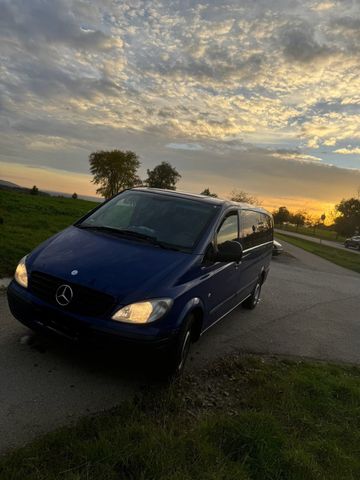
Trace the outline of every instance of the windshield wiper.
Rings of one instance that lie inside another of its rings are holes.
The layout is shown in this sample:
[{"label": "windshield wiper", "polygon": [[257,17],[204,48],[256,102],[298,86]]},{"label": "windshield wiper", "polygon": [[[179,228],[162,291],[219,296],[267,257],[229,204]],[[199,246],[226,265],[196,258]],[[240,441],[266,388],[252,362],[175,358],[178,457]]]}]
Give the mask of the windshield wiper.
[{"label": "windshield wiper", "polygon": [[78,223],[77,227],[83,229],[95,230],[102,231],[106,231],[114,233],[118,233],[122,230],[111,227],[95,225],[79,224]]},{"label": "windshield wiper", "polygon": [[152,244],[160,247],[160,248],[177,251],[181,251],[181,249],[175,246],[160,241],[154,236],[149,235],[134,231],[135,230],[123,229],[119,229],[107,226],[87,225],[79,224],[78,227],[84,229],[88,229],[102,231],[107,231],[121,236],[130,237],[145,241]]},{"label": "windshield wiper", "polygon": [[175,251],[179,251],[181,250],[177,247],[166,243],[159,240],[154,236],[149,235],[138,232],[133,230],[125,229],[119,229],[118,231],[126,236],[128,236],[141,239],[142,240],[146,241],[152,244],[160,247],[164,249],[175,250]]},{"label": "windshield wiper", "polygon": [[128,229],[118,229],[117,231],[126,236],[129,236],[138,238],[151,241],[157,241],[157,237],[153,236],[132,230]]},{"label": "windshield wiper", "polygon": [[78,227],[84,229],[89,229],[93,230],[106,231],[114,233],[125,236],[129,236],[138,238],[146,240],[152,240],[157,241],[156,237],[155,237],[131,230],[125,229],[121,229],[108,226],[95,225],[85,224],[79,224]]}]

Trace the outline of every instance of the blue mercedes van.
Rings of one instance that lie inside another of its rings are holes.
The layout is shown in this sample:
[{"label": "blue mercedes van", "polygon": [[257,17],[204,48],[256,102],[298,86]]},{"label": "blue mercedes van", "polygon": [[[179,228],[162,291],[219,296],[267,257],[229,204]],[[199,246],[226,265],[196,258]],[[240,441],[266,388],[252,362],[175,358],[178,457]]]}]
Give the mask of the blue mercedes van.
[{"label": "blue mercedes van", "polygon": [[122,192],[93,210],[71,226],[47,240],[20,261],[8,290],[8,300],[12,314],[21,322],[32,329],[53,332],[75,339],[116,339],[127,344],[155,347],[167,356],[166,367],[171,372],[178,373],[182,371],[191,343],[240,304],[252,310],[258,303],[262,285],[268,274],[273,242],[273,222],[271,214],[261,208],[205,196],[148,188],[134,188]]}]

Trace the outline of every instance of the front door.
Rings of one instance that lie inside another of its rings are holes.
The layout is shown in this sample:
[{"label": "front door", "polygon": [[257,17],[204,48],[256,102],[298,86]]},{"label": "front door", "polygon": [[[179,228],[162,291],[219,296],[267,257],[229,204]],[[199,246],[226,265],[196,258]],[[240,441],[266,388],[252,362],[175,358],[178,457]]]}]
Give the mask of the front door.
[{"label": "front door", "polygon": [[[238,303],[239,264],[235,262],[224,263],[222,262],[215,262],[202,267],[203,273],[208,275],[208,279],[204,282],[203,288],[204,288],[203,294],[206,304],[208,321],[204,328],[210,327],[209,326],[224,315]],[[239,237],[239,227],[238,210],[233,210],[225,215],[217,231],[214,243],[218,246],[227,241],[232,240],[238,241]]]}]

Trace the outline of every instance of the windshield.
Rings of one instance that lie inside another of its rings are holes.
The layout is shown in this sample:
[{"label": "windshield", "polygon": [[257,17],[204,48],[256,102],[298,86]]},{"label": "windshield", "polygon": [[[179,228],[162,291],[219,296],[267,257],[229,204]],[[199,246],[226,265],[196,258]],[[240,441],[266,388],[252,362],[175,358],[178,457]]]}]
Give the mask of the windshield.
[{"label": "windshield", "polygon": [[131,190],[122,193],[101,207],[77,226],[84,228],[98,228],[111,229],[120,233],[128,234],[134,232],[139,235],[131,237],[135,240],[142,237],[155,239],[163,244],[187,250],[193,249],[205,229],[220,207],[204,202],[190,200],[178,197]]}]

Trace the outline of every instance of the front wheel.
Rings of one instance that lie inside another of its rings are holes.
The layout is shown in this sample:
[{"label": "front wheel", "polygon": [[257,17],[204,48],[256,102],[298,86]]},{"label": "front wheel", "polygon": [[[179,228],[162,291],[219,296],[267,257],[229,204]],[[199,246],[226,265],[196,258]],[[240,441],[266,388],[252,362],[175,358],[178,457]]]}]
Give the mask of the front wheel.
[{"label": "front wheel", "polygon": [[257,305],[259,303],[261,291],[262,284],[261,284],[260,280],[258,280],[251,294],[242,304],[243,307],[247,309],[254,309]]},{"label": "front wheel", "polygon": [[166,357],[165,375],[169,378],[175,378],[181,376],[184,370],[186,362],[190,349],[192,341],[193,335],[192,336],[194,320],[192,315],[189,315],[185,321],[183,326],[175,343],[171,350],[167,352]]}]

